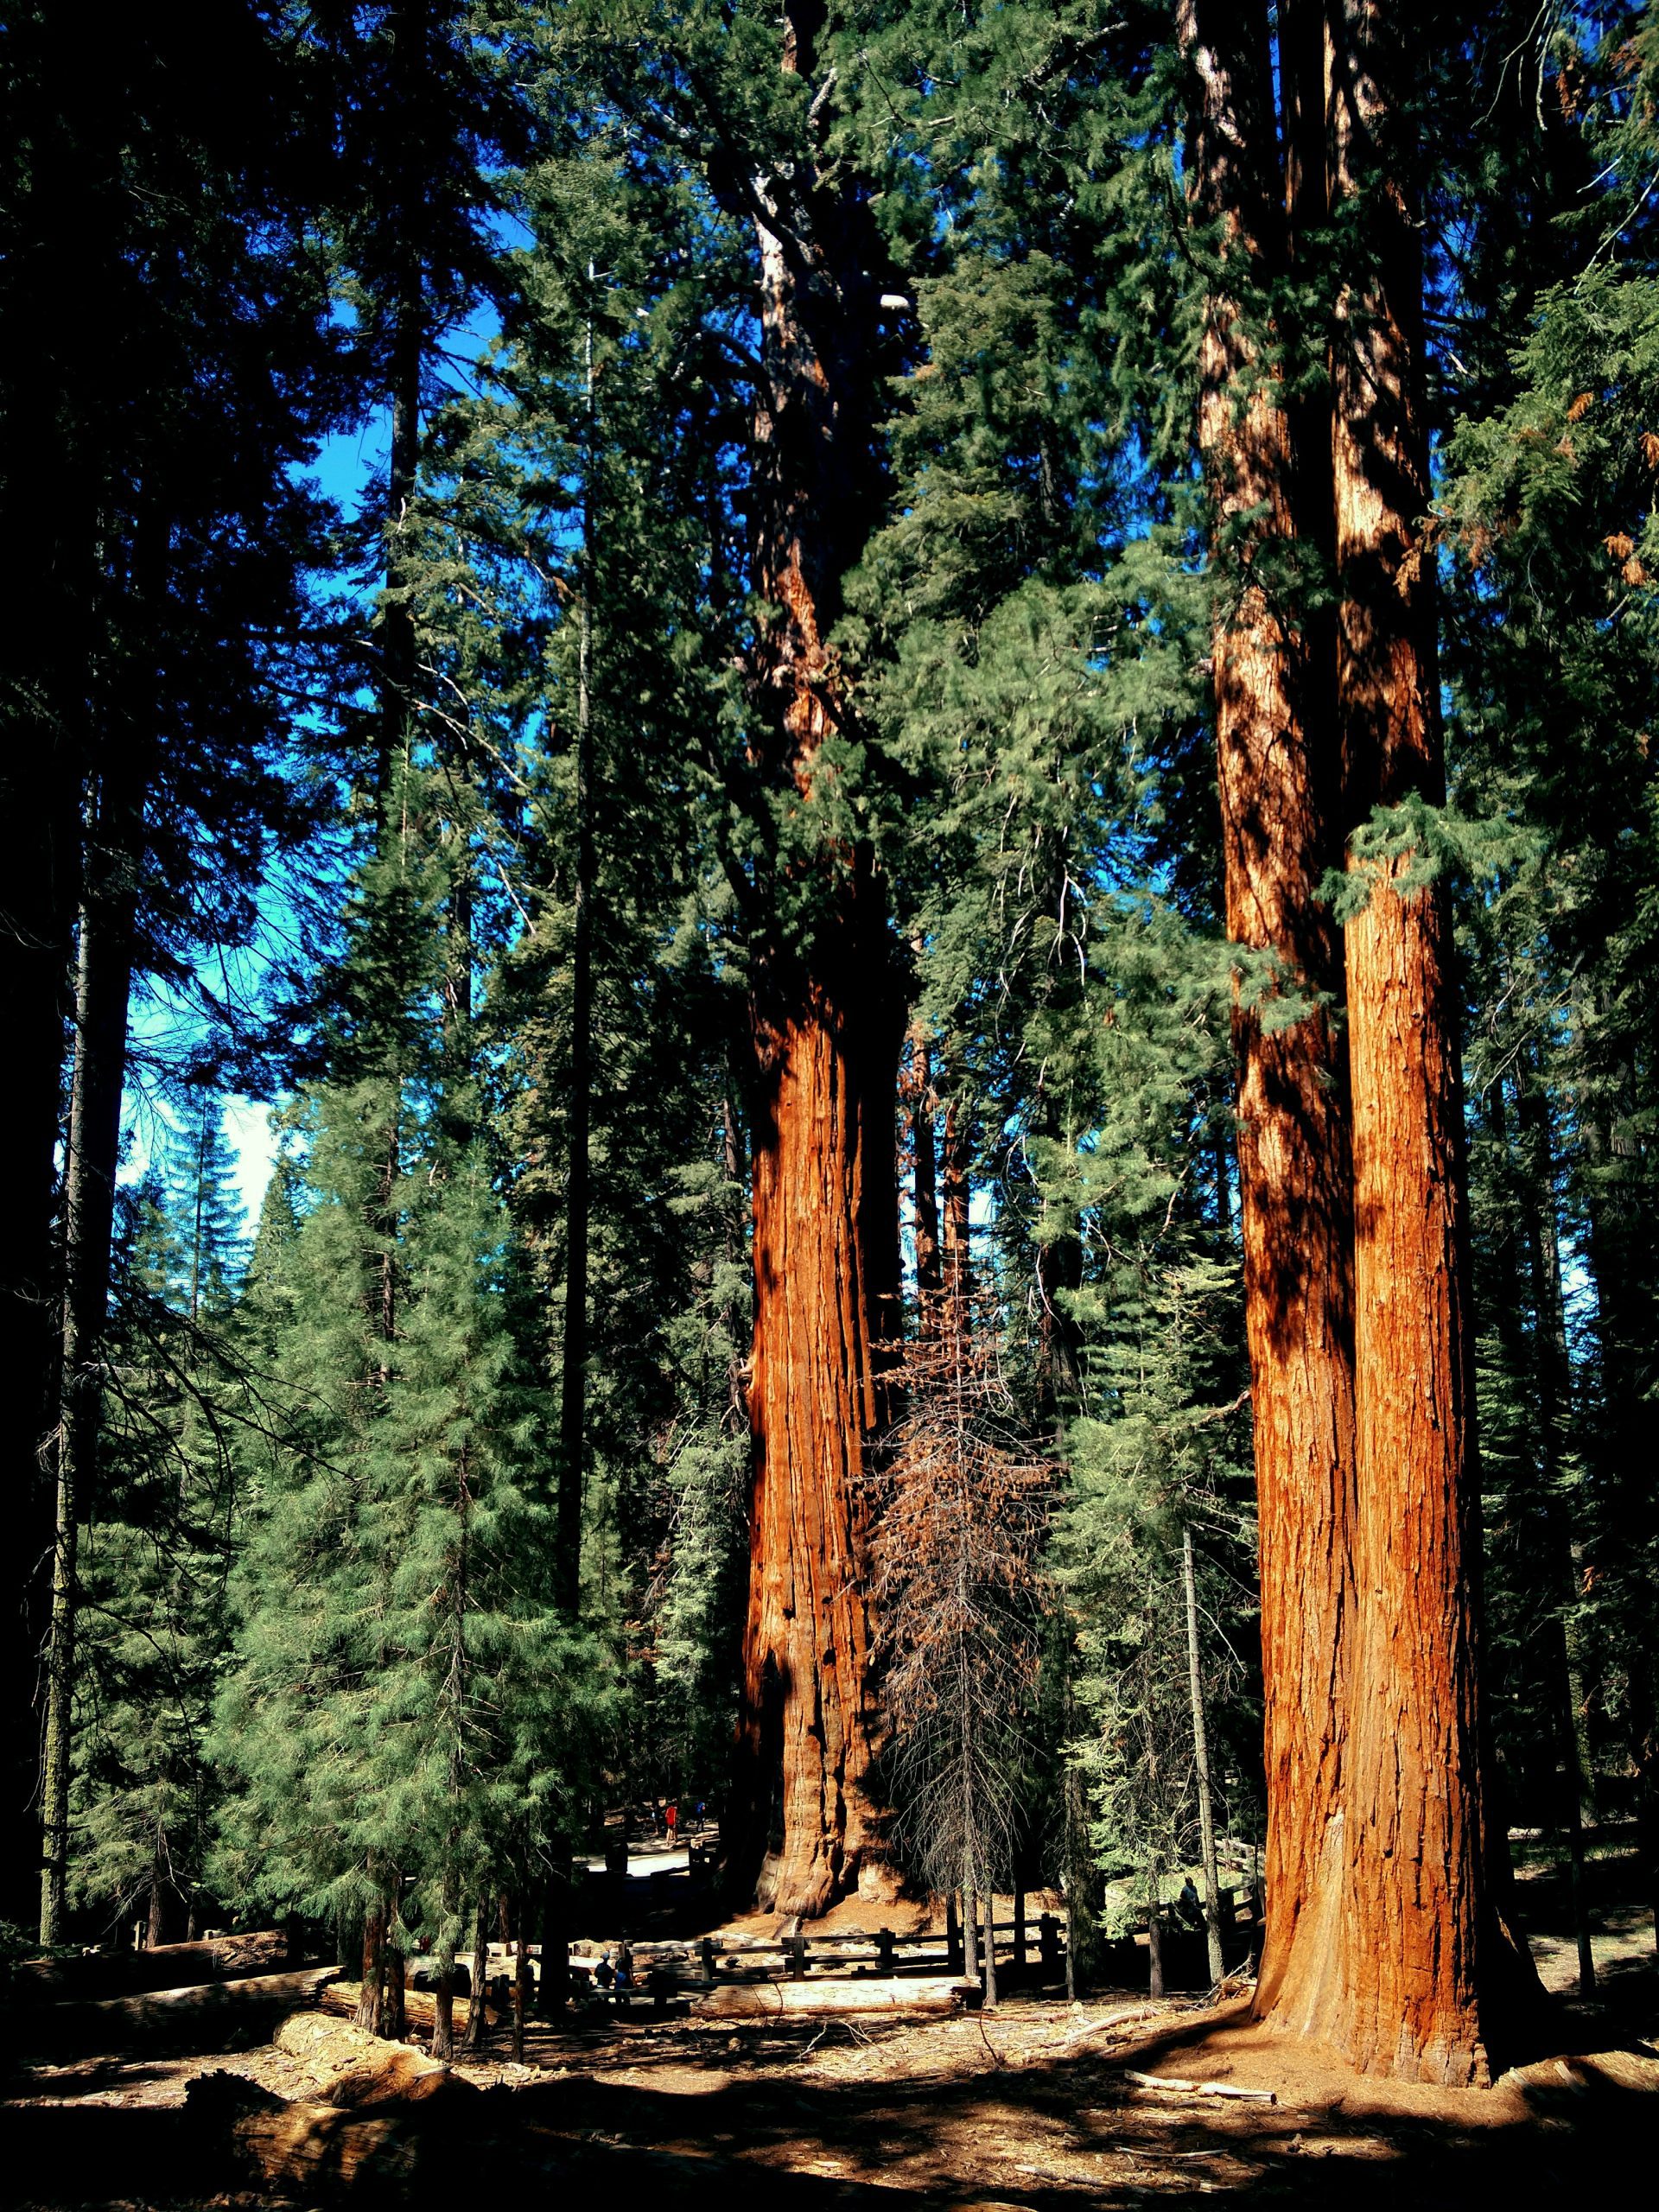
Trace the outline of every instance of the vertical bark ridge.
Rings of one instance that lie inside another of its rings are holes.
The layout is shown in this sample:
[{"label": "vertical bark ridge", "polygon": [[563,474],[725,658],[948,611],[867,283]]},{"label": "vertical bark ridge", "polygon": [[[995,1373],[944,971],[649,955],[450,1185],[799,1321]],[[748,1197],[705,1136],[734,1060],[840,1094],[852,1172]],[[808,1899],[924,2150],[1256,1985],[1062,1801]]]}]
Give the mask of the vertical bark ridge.
[{"label": "vertical bark ridge", "polygon": [[[1289,242],[1271,155],[1276,141],[1266,7],[1183,0],[1180,29],[1200,99],[1190,188],[1219,256],[1201,347],[1198,433],[1212,498],[1219,582],[1214,633],[1214,681],[1228,938],[1252,959],[1241,968],[1233,1019],[1239,1073],[1237,1148],[1259,1514],[1267,1784],[1268,1931],[1256,2010],[1281,2024],[1317,2033],[1334,1998],[1332,1973],[1344,1897],[1342,1779],[1354,1460],[1351,1170],[1344,1057],[1332,1006],[1340,997],[1341,960],[1319,883],[1341,849],[1335,810],[1339,777],[1321,636],[1290,620],[1284,600],[1309,506],[1288,405],[1261,354],[1259,302],[1282,267]],[[1306,28],[1285,10],[1287,54]],[[1291,197],[1305,203],[1310,187],[1295,171]],[[1308,149],[1293,130],[1292,145],[1305,167]]]},{"label": "vertical bark ridge", "polygon": [[[894,1139],[901,1016],[882,887],[868,849],[828,841],[785,881],[804,908],[804,926],[761,947],[751,1014],[758,1084],[753,1166],[756,1314],[748,1405],[755,1446],[741,1741],[747,1835],[735,1838],[744,1873],[760,1862],[780,1818],[782,1847],[763,1872],[764,1888],[784,1913],[819,1914],[874,1860],[879,1816],[870,1797],[876,1732],[866,1687],[871,1634],[865,1599],[863,1465],[883,1411],[880,1346],[897,1335],[899,1275]],[[809,159],[787,176],[752,179],[760,266],[763,370],[754,424],[753,577],[766,607],[750,668],[757,710],[756,763],[788,806],[810,809],[820,797],[824,740],[853,724],[830,637],[842,575],[856,554],[874,474],[870,253],[861,207],[821,181]],[[784,71],[810,76],[823,11],[800,0],[785,10]]]},{"label": "vertical bark ridge", "polygon": [[880,1293],[859,1229],[868,1185],[892,1135],[861,1091],[845,1011],[817,994],[808,1018],[788,1016],[772,1039],[767,1103],[755,1143],[754,1211],[757,1313],[749,1399],[757,1444],[745,1675],[749,1750],[763,1771],[781,1764],[783,1848],[774,1891],[780,1911],[815,1915],[851,1885],[875,1836],[867,1791],[875,1745],[866,1685],[871,1637],[865,1594],[863,1478],[867,1440],[880,1421]]},{"label": "vertical bark ridge", "polygon": [[[1351,1725],[1348,1851],[1357,1904],[1342,1926],[1343,2005],[1331,2036],[1358,2066],[1453,2085],[1489,2080],[1493,2022],[1523,1994],[1530,1967],[1500,1916],[1502,1839],[1488,1834],[1478,1706],[1478,1532],[1459,1032],[1449,902],[1442,887],[1402,890],[1408,855],[1372,868],[1369,899],[1344,932],[1354,1121],[1357,1613]],[[1363,207],[1370,265],[1338,303],[1332,442],[1338,600],[1338,672],[1351,820],[1362,823],[1376,806],[1444,797],[1432,556],[1424,531],[1431,496],[1423,397],[1422,264],[1395,105],[1408,81],[1403,44],[1378,0],[1343,0],[1327,12],[1328,94],[1334,193]]]}]

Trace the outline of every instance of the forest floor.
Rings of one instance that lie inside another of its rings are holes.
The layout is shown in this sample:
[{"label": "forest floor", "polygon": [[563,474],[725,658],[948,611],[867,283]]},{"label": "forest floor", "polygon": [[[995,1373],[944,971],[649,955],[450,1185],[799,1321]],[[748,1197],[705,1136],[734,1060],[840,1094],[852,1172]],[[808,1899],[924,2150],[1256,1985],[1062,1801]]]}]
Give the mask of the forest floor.
[{"label": "forest floor", "polygon": [[[1252,2025],[1243,2005],[1120,1994],[1074,2006],[1054,1996],[1015,1994],[994,2012],[947,2019],[728,2023],[589,2008],[567,2024],[533,2025],[522,2066],[493,2056],[458,2070],[488,2092],[442,2162],[365,2168],[353,2201],[436,2202],[455,2188],[555,2190],[580,2202],[647,2197],[656,2208],[893,2208],[925,2202],[964,2212],[1056,2212],[1060,2206],[1181,2203],[1205,2196],[1290,2207],[1551,2207],[1605,2190],[1610,2202],[1647,2193],[1659,2096],[1659,1986],[1650,1928],[1620,1866],[1596,1875],[1598,2004],[1558,2003],[1552,2056],[1478,2091],[1440,2090],[1368,2082],[1329,2056]],[[271,2047],[208,2058],[30,2069],[0,2107],[0,2195],[35,2206],[251,2207],[264,2201],[180,2159],[188,2094],[203,2074],[231,2074],[274,2101],[305,2094],[292,2062]],[[1548,1870],[1521,1884],[1521,1904],[1547,1985],[1569,1991],[1577,1963],[1560,1923],[1563,1885]],[[1134,2074],[1272,2092],[1271,2104],[1145,2085]],[[327,2199],[327,2175],[299,2201]]]}]

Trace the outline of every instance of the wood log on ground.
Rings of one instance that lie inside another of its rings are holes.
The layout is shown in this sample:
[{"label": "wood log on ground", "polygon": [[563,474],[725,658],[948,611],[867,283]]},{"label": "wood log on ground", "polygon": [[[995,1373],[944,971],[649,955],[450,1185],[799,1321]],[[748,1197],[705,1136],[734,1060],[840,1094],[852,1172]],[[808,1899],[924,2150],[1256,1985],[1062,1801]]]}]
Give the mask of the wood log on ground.
[{"label": "wood log on ground", "polygon": [[367,2194],[375,2184],[400,2202],[414,2180],[421,2146],[419,2137],[397,2112],[364,2113],[321,2101],[305,2101],[249,2114],[235,2122],[231,2140],[239,2164],[252,2171],[264,2190],[297,2196],[302,2203],[344,2194]]},{"label": "wood log on ground", "polygon": [[475,2096],[475,2089],[444,2063],[429,2057],[409,2044],[387,2040],[321,2011],[289,2016],[276,2030],[274,2042],[305,2074],[319,2095],[334,2107],[362,2110],[388,2104],[426,2103],[441,2095]]},{"label": "wood log on ground", "polygon": [[[434,1993],[414,1986],[405,1991],[405,2024],[429,2035],[435,2024],[436,2001]],[[342,1980],[330,1985],[321,1993],[319,2008],[331,2016],[350,2018],[355,2015],[360,1986],[357,1981]],[[456,1994],[453,2000],[454,2029],[458,2035],[467,2024],[470,2017],[471,1999]],[[485,2019],[486,2028],[499,2025],[504,2017],[499,2006],[486,2000]]]},{"label": "wood log on ground", "polygon": [[293,2012],[315,2005],[322,1989],[340,1973],[337,1967],[326,1967],[138,1994],[97,2002],[57,2004],[17,2017],[13,2023],[15,2042],[24,2056],[42,2060],[100,2055],[161,2056],[244,2048],[269,2040],[279,2021]]},{"label": "wood log on ground", "polygon": [[692,1995],[690,2008],[692,2018],[760,2020],[813,2016],[833,2018],[844,2013],[897,2015],[913,2012],[949,2013],[976,2007],[979,1997],[978,1988],[951,1978],[932,1978],[785,1981],[721,1986]]},{"label": "wood log on ground", "polygon": [[289,1964],[289,1940],[282,1929],[264,1929],[198,1941],[156,1946],[142,1951],[92,1952],[76,1957],[23,1961],[14,1968],[11,1988],[17,1998],[26,2001],[99,2000],[144,1992],[196,1986],[213,1980],[244,1978],[273,1972]]},{"label": "wood log on ground", "polygon": [[1138,2088],[1188,2096],[1203,2096],[1276,2104],[1276,2094],[1269,2090],[1247,2088],[1219,2082],[1198,2082],[1179,2077],[1160,2077],[1126,2069],[1124,2077]]}]

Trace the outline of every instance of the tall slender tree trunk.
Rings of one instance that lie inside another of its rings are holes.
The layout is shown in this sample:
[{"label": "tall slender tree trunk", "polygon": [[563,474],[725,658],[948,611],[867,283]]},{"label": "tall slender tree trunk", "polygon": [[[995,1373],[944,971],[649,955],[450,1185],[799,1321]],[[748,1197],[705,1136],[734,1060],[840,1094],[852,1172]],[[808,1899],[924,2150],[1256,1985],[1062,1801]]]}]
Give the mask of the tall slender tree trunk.
[{"label": "tall slender tree trunk", "polygon": [[[1637,1847],[1652,1918],[1656,1949],[1659,1951],[1659,1611],[1648,1563],[1659,1535],[1659,1493],[1650,1478],[1649,1443],[1654,1354],[1659,1334],[1655,1324],[1649,1231],[1639,1209],[1639,1193],[1624,1181],[1605,1094],[1592,1100],[1583,1120],[1587,1177],[1588,1254],[1595,1287],[1600,1366],[1599,1458],[1609,1476],[1594,1565],[1611,1605],[1628,1658],[1623,1733],[1636,1774]],[[1628,1096],[1628,1069],[1594,1067],[1618,1100]],[[1600,1010],[1586,989],[1577,1009],[1580,1035],[1586,1037]]]},{"label": "tall slender tree trunk", "polygon": [[586,1450],[586,1385],[588,1363],[593,988],[594,753],[592,697],[595,547],[594,335],[591,314],[586,327],[582,543],[578,645],[577,721],[575,758],[575,856],[572,933],[569,1151],[565,1194],[566,1274],[563,1344],[556,1571],[561,1601],[567,1614],[574,1617],[580,1603],[582,1514]]},{"label": "tall slender tree trunk", "polygon": [[1554,1196],[1554,1163],[1547,1102],[1536,1071],[1523,1061],[1517,1077],[1519,1120],[1528,1199],[1524,1232],[1530,1274],[1535,1336],[1535,1399],[1541,1445],[1540,1516],[1551,1606],[1549,1669],[1557,1717],[1558,1753],[1561,1767],[1561,1824],[1567,1845],[1570,1892],[1578,1956],[1580,1995],[1587,2000],[1594,1995],[1596,1975],[1589,1920],[1584,1838],[1586,1815],[1593,1820],[1593,1791],[1585,1696],[1572,1622],[1578,1582],[1562,1479],[1571,1383]]},{"label": "tall slender tree trunk", "polygon": [[[1457,1004],[1445,889],[1402,890],[1405,858],[1369,868],[1368,901],[1344,933],[1354,1123],[1356,1394],[1355,1635],[1350,1680],[1345,1838],[1353,1900],[1338,1931],[1339,1993],[1323,2018],[1327,2037],[1363,2068],[1453,2085],[1489,2079],[1492,2044],[1514,2035],[1529,1965],[1500,1915],[1504,1839],[1490,1832],[1478,1700],[1478,1523]],[[1334,193],[1359,213],[1376,275],[1338,302],[1332,443],[1338,608],[1338,677],[1351,819],[1363,824],[1375,806],[1443,798],[1432,550],[1422,535],[1430,499],[1423,391],[1422,272],[1399,105],[1409,82],[1405,24],[1376,0],[1343,0],[1329,15],[1329,89]]]},{"label": "tall slender tree trunk", "polygon": [[968,1297],[971,1289],[970,1240],[970,1169],[972,1146],[969,1111],[964,1099],[958,1094],[946,1100],[943,1150],[942,1268],[945,1295],[955,1307]]},{"label": "tall slender tree trunk", "polygon": [[541,1969],[537,1985],[538,2011],[545,2017],[563,2013],[569,2001],[569,1945],[571,1931],[572,1863],[569,1857],[562,1854],[543,1884],[541,1947]]},{"label": "tall slender tree trunk", "polygon": [[514,1967],[512,1989],[512,2033],[511,2053],[513,2063],[521,2064],[524,2059],[525,2024],[531,1987],[531,1983],[525,1902],[521,1892],[516,1909],[517,1927],[514,1945]]},{"label": "tall slender tree trunk", "polygon": [[[1084,1249],[1074,1217],[1066,1220],[1053,1199],[1042,1200],[1035,1255],[1036,1342],[1034,1347],[1038,1408],[1055,1435],[1057,1451],[1064,1453],[1066,1424],[1081,1404],[1083,1394],[1082,1333],[1071,1301],[1083,1284]],[[1045,1103],[1043,1132],[1052,1145],[1071,1147],[1073,1133],[1063,1124],[1053,1099]]]},{"label": "tall slender tree trunk", "polygon": [[1183,1529],[1183,1574],[1189,1670],[1189,1688],[1194,1743],[1194,1770],[1199,1815],[1201,1858],[1205,1884],[1205,1909],[1209,1969],[1212,1985],[1219,1982],[1224,1974],[1218,1872],[1206,1723],[1201,1671],[1194,1553],[1190,1527]]},{"label": "tall slender tree trunk", "polygon": [[462,2050],[468,2054],[475,2054],[484,2049],[486,2038],[486,2005],[487,1986],[490,1903],[487,1891],[481,1891],[476,1904],[474,1916],[473,1963],[467,2024],[462,2039]]},{"label": "tall slender tree trunk", "polygon": [[925,1032],[918,1026],[909,1034],[911,1058],[907,1084],[914,1199],[917,1292],[923,1326],[927,1325],[941,1286],[941,1242],[936,1135],[937,1100],[932,1089],[931,1047]]},{"label": "tall slender tree trunk", "polygon": [[[755,1324],[748,1402],[754,1440],[750,1586],[743,1661],[740,1787],[747,1834],[735,1840],[740,1866],[760,1865],[778,1821],[783,1834],[766,1882],[780,1912],[817,1916],[876,1866],[879,1810],[870,1797],[876,1722],[868,1681],[871,1635],[865,1596],[865,1457],[884,1416],[879,1346],[897,1337],[899,1272],[894,1132],[901,1018],[883,887],[867,849],[830,848],[801,866],[819,874],[805,939],[759,947],[751,1018],[756,1069],[753,1164]],[[811,804],[826,737],[851,725],[827,630],[870,505],[875,391],[868,347],[875,289],[858,257],[861,219],[803,162],[788,179],[753,179],[761,277],[762,386],[754,433],[753,576],[769,612],[753,654],[757,766],[791,805]],[[810,76],[819,11],[800,3],[785,8],[784,70]],[[804,880],[785,878],[781,895],[808,892]]]},{"label": "tall slender tree trunk", "polygon": [[77,976],[74,1058],[64,1185],[62,1338],[56,1453],[56,1505],[41,1787],[44,1863],[41,1875],[40,1929],[43,1944],[61,1941],[69,1842],[68,1821],[76,1656],[78,1529],[92,1495],[102,1401],[99,1364],[110,1282],[115,1195],[134,948],[136,790],[130,778],[136,741],[122,732],[99,805],[99,878],[82,907]]},{"label": "tall slender tree trunk", "polygon": [[387,1912],[384,1897],[377,1893],[366,1911],[363,1929],[359,1999],[354,2014],[356,2026],[378,2036],[385,2032],[385,1993],[387,1941]]},{"label": "tall slender tree trunk", "polygon": [[404,2040],[406,2031],[406,1956],[400,1942],[389,1941],[386,1950],[382,2033],[391,2040]]},{"label": "tall slender tree trunk", "polygon": [[[1279,190],[1267,16],[1262,0],[1182,0],[1181,25],[1200,100],[1190,189],[1220,256],[1200,358],[1199,434],[1216,518],[1217,581],[1214,677],[1228,934],[1243,953],[1233,1016],[1238,1074],[1238,1173],[1259,1511],[1269,1919],[1255,2007],[1281,2025],[1308,2028],[1325,2016],[1343,1903],[1342,1774],[1352,1586],[1350,1552],[1354,1475],[1351,1162],[1345,1058],[1332,1007],[1341,997],[1341,957],[1319,884],[1340,854],[1340,770],[1325,638],[1315,623],[1294,626],[1285,611],[1291,575],[1319,551],[1318,462],[1306,469],[1288,406],[1264,359],[1260,309],[1245,303],[1286,270],[1290,248]],[[1304,208],[1323,166],[1303,3],[1281,11],[1288,141],[1296,169],[1292,200]],[[1316,19],[1313,66],[1322,67]]]},{"label": "tall slender tree trunk", "polygon": [[424,274],[422,254],[423,180],[417,172],[413,112],[423,96],[427,54],[429,0],[398,0],[394,23],[391,77],[392,105],[407,120],[391,192],[395,256],[389,302],[390,347],[386,367],[391,433],[385,533],[385,601],[379,612],[377,749],[375,799],[383,843],[394,788],[394,765],[406,745],[416,699],[417,641],[407,550],[412,540],[413,509],[418,485],[422,369],[425,342]]},{"label": "tall slender tree trunk", "polygon": [[6,1198],[0,1209],[0,1466],[9,1540],[0,1585],[0,1890],[11,1918],[32,1914],[41,1885],[41,1656],[48,1631],[53,1558],[55,1396],[63,1313],[54,1222],[67,1027],[72,1014],[75,925],[82,898],[80,795],[90,751],[87,715],[97,582],[97,516],[103,442],[99,412],[107,270],[115,251],[99,213],[122,141],[108,124],[112,90],[97,41],[61,10],[15,10],[7,23],[7,67],[38,96],[29,133],[14,150],[5,287],[0,302],[9,391],[0,425],[0,535],[12,550],[3,683],[0,688],[0,818],[7,826],[5,864],[0,871],[0,1036],[6,1039],[6,1080],[0,1086],[0,1159],[6,1162]]},{"label": "tall slender tree trunk", "polygon": [[448,2063],[454,2055],[454,2013],[456,1900],[454,1873],[446,1872],[441,1904],[435,1988],[435,2024],[429,2055]]}]

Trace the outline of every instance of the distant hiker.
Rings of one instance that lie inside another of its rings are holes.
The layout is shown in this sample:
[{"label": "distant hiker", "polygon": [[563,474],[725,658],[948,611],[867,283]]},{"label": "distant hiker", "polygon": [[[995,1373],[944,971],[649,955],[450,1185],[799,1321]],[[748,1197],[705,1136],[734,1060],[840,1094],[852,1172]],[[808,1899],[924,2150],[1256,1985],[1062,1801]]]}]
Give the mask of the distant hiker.
[{"label": "distant hiker", "polygon": [[626,2007],[630,1993],[634,1985],[634,1961],[631,1947],[625,1939],[619,1946],[614,1966],[614,1980],[615,1997],[619,2006]]},{"label": "distant hiker", "polygon": [[677,1803],[671,1801],[665,1807],[664,1818],[666,1834],[671,1842],[675,1840],[677,1823]]},{"label": "distant hiker", "polygon": [[1189,1927],[1197,1928],[1204,1926],[1204,1916],[1202,1904],[1191,1874],[1187,1874],[1177,1901],[1177,1910],[1183,1922]]},{"label": "distant hiker", "polygon": [[614,1968],[609,1954],[602,1954],[594,1970],[594,1981],[601,1991],[610,1992],[616,1979]]}]

